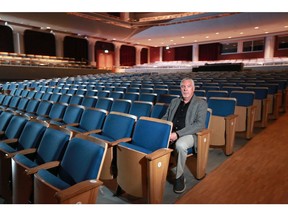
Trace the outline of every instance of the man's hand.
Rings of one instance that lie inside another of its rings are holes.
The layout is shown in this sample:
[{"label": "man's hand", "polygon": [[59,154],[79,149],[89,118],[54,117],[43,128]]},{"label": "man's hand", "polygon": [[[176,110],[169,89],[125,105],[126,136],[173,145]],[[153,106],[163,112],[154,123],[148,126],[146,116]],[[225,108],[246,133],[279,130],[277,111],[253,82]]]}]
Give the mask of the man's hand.
[{"label": "man's hand", "polygon": [[177,132],[172,132],[170,135],[170,142],[175,142],[176,141],[178,137],[176,133]]}]

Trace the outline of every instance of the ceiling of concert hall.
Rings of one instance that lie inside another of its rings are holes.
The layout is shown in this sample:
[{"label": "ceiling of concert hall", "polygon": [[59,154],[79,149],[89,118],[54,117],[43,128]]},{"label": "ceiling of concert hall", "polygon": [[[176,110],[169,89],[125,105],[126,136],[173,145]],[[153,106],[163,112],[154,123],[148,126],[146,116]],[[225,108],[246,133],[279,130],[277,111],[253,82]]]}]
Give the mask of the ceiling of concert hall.
[{"label": "ceiling of concert hall", "polygon": [[53,12],[13,13],[9,12],[7,13],[0,13],[0,20],[8,25],[13,23],[24,26],[28,26],[44,30],[61,33],[72,33],[79,36],[96,38],[97,40],[118,41],[128,43],[135,45],[156,46],[173,46],[190,45],[194,43],[208,43],[218,41],[229,41],[243,39],[251,37],[252,35],[262,37],[266,35],[288,34],[288,13],[266,12],[243,12],[239,13],[199,12],[173,12],[166,13],[160,12],[146,12],[115,13],[71,12],[59,13]]}]

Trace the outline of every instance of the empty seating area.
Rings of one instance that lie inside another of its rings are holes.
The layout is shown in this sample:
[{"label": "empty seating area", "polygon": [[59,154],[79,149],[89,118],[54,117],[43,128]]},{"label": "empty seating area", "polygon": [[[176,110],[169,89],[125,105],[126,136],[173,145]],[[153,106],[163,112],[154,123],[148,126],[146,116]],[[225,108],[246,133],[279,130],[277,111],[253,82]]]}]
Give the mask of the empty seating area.
[{"label": "empty seating area", "polygon": [[4,52],[0,52],[0,65],[8,65],[29,66],[54,67],[75,68],[92,68],[92,66],[88,65],[87,66],[87,62],[81,61],[77,61],[73,58],[63,57],[54,56],[40,55],[16,53]]},{"label": "empty seating area", "polygon": [[137,65],[129,69],[126,69],[126,71],[135,71],[139,72],[148,71],[163,71],[163,72],[168,69],[170,69],[172,73],[176,71],[191,71],[192,68],[197,68],[203,66],[207,64],[238,64],[242,63],[245,69],[246,68],[254,67],[269,66],[283,66],[288,65],[288,57],[274,57],[272,58],[263,58],[241,59],[231,59],[227,60],[207,61],[194,61],[196,62],[190,61],[157,61],[151,64],[152,63],[140,64],[142,65]]},{"label": "empty seating area", "polygon": [[[280,114],[287,111],[288,103],[288,72],[227,72],[219,72],[135,73],[109,73],[84,75],[72,77],[6,82],[1,84],[0,105],[0,128],[1,132],[0,155],[1,175],[0,196],[9,203],[96,203],[98,192],[104,185],[120,197],[125,192],[133,196],[143,198],[146,203],[162,203],[165,187],[171,151],[168,146],[171,123],[161,120],[173,98],[181,97],[180,82],[185,77],[191,77],[195,82],[195,94],[208,102],[209,118],[206,123],[206,130],[197,135],[206,136],[199,144],[203,146],[200,154],[193,156],[193,152],[189,152],[190,164],[198,169],[194,175],[197,180],[206,176],[206,164],[211,150],[220,148],[226,156],[233,154],[235,139],[244,135],[244,139],[252,139],[255,127],[266,128],[268,120],[277,120]],[[108,181],[114,181],[123,189],[122,193],[117,193]],[[97,158],[93,173],[87,168],[93,157]],[[58,139],[52,140],[47,134],[52,134]],[[48,146],[53,140],[57,146]],[[11,147],[9,143],[15,143],[15,138],[19,141]],[[89,152],[88,156],[79,154],[83,152]],[[28,186],[24,189],[23,182],[27,182]],[[113,169],[116,162],[118,170]],[[33,153],[35,157],[26,156]],[[28,128],[33,128],[33,134]],[[127,178],[132,172],[133,176]],[[52,157],[52,153],[58,156]]]}]

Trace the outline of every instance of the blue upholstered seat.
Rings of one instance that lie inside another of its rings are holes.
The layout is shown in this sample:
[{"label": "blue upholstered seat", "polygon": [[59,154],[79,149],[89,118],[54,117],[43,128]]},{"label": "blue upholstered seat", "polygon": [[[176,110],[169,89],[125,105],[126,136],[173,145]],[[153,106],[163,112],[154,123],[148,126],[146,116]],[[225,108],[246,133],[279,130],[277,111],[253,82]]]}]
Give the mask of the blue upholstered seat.
[{"label": "blue upholstered seat", "polygon": [[39,106],[37,108],[36,112],[27,112],[24,114],[30,117],[34,117],[36,118],[38,116],[44,115],[48,115],[50,111],[53,104],[52,103],[52,102],[44,100],[43,99],[40,103],[39,101]]},{"label": "blue upholstered seat", "polygon": [[33,174],[37,172],[41,167],[46,166],[42,164],[54,161],[60,161],[62,158],[68,142],[72,136],[72,132],[54,125],[50,125],[44,133],[38,148],[33,151],[31,148],[31,153],[26,155],[20,154],[16,154],[12,159],[12,170],[13,194],[13,203],[21,204],[32,202],[34,201],[30,199],[33,191]]},{"label": "blue upholstered seat", "polygon": [[136,115],[139,119],[142,116],[150,116],[151,111],[153,106],[153,104],[152,102],[144,101],[133,101],[130,109],[129,114]]},{"label": "blue upholstered seat", "polygon": [[125,99],[115,99],[113,102],[113,103],[110,110],[111,111],[126,113],[129,113],[130,108],[132,103],[131,100]]},{"label": "blue upholstered seat", "polygon": [[139,101],[143,101],[152,102],[154,104],[157,100],[157,94],[155,93],[140,93],[139,97]]},{"label": "blue upholstered seat", "polygon": [[218,116],[226,117],[227,116],[234,114],[235,108],[237,102],[236,99],[230,98],[212,97],[210,97],[208,101],[208,107],[212,109],[213,113],[213,115]]},{"label": "blue upholstered seat", "polygon": [[9,123],[13,116],[14,116],[12,112],[7,111],[3,111],[0,115],[0,130],[1,132],[2,130],[3,134],[6,129]]},{"label": "blue upholstered seat", "polygon": [[158,94],[157,101],[157,102],[162,103],[170,104],[170,103],[173,99],[181,97],[179,95],[167,94],[160,94],[159,96]]},{"label": "blue upholstered seat", "polygon": [[123,97],[125,99],[127,99],[133,101],[137,101],[139,98],[139,94],[140,96],[139,92],[126,92]]},{"label": "blue upholstered seat", "polygon": [[168,166],[170,157],[171,149],[168,149],[170,135],[172,127],[172,122],[170,122],[159,119],[147,117],[141,117],[136,123],[132,138],[130,142],[120,142],[117,148],[117,164],[118,170],[117,183],[126,193],[138,197],[143,197],[150,203],[161,203],[166,180]]},{"label": "blue upholstered seat", "polygon": [[79,123],[83,112],[85,108],[85,107],[81,105],[77,105],[71,104],[72,105],[68,105],[68,107],[66,109],[62,119],[54,119],[50,120],[50,123],[52,124],[61,125],[59,126],[75,123]]},{"label": "blue upholstered seat", "polygon": [[163,103],[157,102],[153,107],[151,112],[150,117],[157,118],[161,119],[163,117],[167,110],[169,105],[167,103]]},{"label": "blue upholstered seat", "polygon": [[82,104],[80,104],[87,108],[90,107],[95,107],[97,102],[98,98],[97,96],[85,96],[82,101]]},{"label": "blue upholstered seat", "polygon": [[11,162],[11,158],[15,155],[27,149],[33,148],[37,148],[39,144],[44,132],[48,125],[41,121],[33,119],[35,120],[29,120],[25,125],[20,135],[19,139],[4,142],[0,142],[0,148],[1,154],[0,161],[1,159],[0,180],[1,187],[0,195],[10,203],[12,199],[12,192],[9,186],[9,181],[11,181],[12,171]]},{"label": "blue upholstered seat", "polygon": [[6,128],[0,136],[1,140],[10,139],[19,138],[20,135],[25,125],[28,120],[28,118],[23,116],[15,115],[17,116],[12,116],[11,121],[10,119],[9,123]]},{"label": "blue upholstered seat", "polygon": [[68,104],[62,103],[58,103],[58,102],[53,104],[48,115],[41,115],[37,116],[37,119],[44,121],[50,121],[52,119],[62,119],[66,110],[66,109],[68,106]]},{"label": "blue upholstered seat", "polygon": [[84,110],[79,123],[77,126],[69,126],[69,125],[65,128],[67,128],[70,130],[82,133],[98,129],[101,129],[103,125],[103,123],[108,112],[105,110],[100,109],[96,108],[87,108]]},{"label": "blue upholstered seat", "polygon": [[109,112],[111,108],[112,104],[114,100],[113,98],[98,97],[97,103],[96,103],[95,107],[101,109],[107,110]]},{"label": "blue upholstered seat", "polygon": [[[40,203],[96,203],[98,188],[98,186],[102,183],[98,180],[101,172],[103,161],[105,157],[107,149],[107,144],[95,139],[95,138],[82,135],[78,135],[70,141],[59,165],[56,173],[53,173],[48,170],[40,169],[36,175],[35,173],[34,190],[34,203]],[[70,193],[68,188],[71,188]],[[72,201],[69,200],[71,197]]]}]

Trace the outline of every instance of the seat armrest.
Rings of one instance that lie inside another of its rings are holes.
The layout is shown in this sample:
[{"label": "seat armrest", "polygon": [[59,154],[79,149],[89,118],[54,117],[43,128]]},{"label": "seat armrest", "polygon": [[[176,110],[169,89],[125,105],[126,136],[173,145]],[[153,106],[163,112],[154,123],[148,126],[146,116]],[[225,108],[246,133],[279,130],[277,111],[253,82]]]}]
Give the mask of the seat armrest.
[{"label": "seat armrest", "polygon": [[68,126],[75,126],[73,127],[79,126],[79,123],[71,123],[69,124],[61,125],[60,127],[64,128]]},{"label": "seat armrest", "polygon": [[26,149],[21,151],[21,153],[22,155],[26,155],[36,153],[37,149],[35,148],[29,148],[31,149]]},{"label": "seat armrest", "polygon": [[14,138],[16,139],[9,139],[1,140],[1,142],[3,142],[9,145],[10,144],[14,144],[18,142],[18,139]]},{"label": "seat armrest", "polygon": [[87,180],[76,184],[64,190],[56,192],[55,196],[59,203],[63,203],[67,200],[77,196],[84,193],[88,191],[96,188],[103,184],[101,181],[97,180]]},{"label": "seat armrest", "polygon": [[101,133],[102,130],[101,129],[97,129],[95,130],[94,130],[82,133],[84,135],[89,135],[94,133],[99,134],[97,133]]},{"label": "seat armrest", "polygon": [[25,169],[26,174],[29,175],[33,174],[37,172],[41,169],[47,169],[54,168],[58,166],[59,166],[60,162],[61,161],[50,161],[52,162],[48,162],[32,168],[29,168]]},{"label": "seat armrest", "polygon": [[5,158],[11,158],[15,156],[17,154],[26,154],[35,153],[36,151],[36,149],[32,148],[30,149],[24,149],[19,151],[8,153],[5,154]]},{"label": "seat armrest", "polygon": [[167,148],[161,148],[163,149],[159,149],[153,152],[152,153],[145,156],[147,160],[150,160],[151,161],[164,156],[171,153],[174,150]]},{"label": "seat armrest", "polygon": [[54,118],[56,119],[52,119],[49,121],[53,120],[54,121],[60,122],[64,119],[58,118]]},{"label": "seat armrest", "polygon": [[209,133],[210,131],[210,129],[203,129],[197,133],[195,134],[198,136],[203,136]]}]

